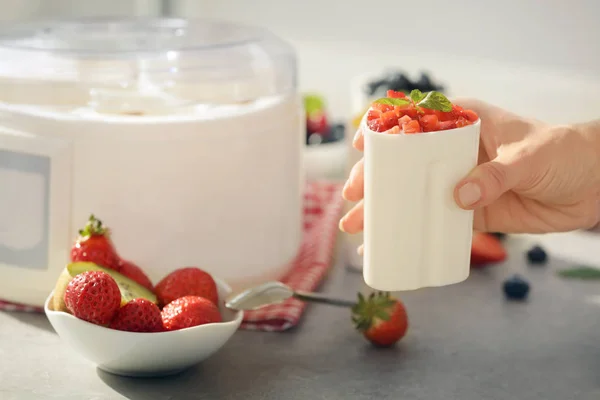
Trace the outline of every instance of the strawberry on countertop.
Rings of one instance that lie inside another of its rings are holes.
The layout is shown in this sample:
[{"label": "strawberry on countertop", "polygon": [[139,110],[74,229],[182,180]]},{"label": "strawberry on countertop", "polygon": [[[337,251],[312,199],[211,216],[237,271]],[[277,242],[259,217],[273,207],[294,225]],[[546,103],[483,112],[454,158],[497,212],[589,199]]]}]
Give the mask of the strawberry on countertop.
[{"label": "strawberry on countertop", "polygon": [[397,299],[393,297],[387,292],[373,292],[366,299],[360,292],[358,295],[358,302],[352,309],[352,320],[359,331],[373,344],[379,347],[387,347],[391,346],[404,337],[408,328],[408,317],[404,305]]},{"label": "strawberry on countertop", "polygon": [[110,234],[109,229],[103,226],[102,222],[91,215],[84,228],[79,231],[79,236],[71,250],[71,262],[91,262],[104,267],[118,271],[120,259],[110,238]]},{"label": "strawberry on countertop", "polygon": [[64,296],[64,301],[67,308],[75,317],[99,325],[106,326],[113,319],[120,307],[121,303],[121,294],[118,286],[114,279],[107,273],[100,271],[87,271],[73,277],[67,286]]},{"label": "strawberry on countertop", "polygon": [[494,234],[482,232],[473,232],[473,237],[471,249],[471,265],[476,267],[504,261],[507,257],[507,253],[500,239]]},{"label": "strawberry on countertop", "polygon": [[159,300],[161,306],[165,306],[176,299],[186,296],[197,296],[205,298],[218,305],[218,292],[216,284],[214,280],[210,274],[196,267],[187,267],[173,271],[162,279],[155,287],[155,292]]},{"label": "strawberry on countertop", "polygon": [[222,318],[219,310],[213,302],[205,298],[194,296],[184,296],[173,301],[164,307],[161,314],[164,328],[169,331],[177,330],[205,324],[212,323],[221,322]]}]

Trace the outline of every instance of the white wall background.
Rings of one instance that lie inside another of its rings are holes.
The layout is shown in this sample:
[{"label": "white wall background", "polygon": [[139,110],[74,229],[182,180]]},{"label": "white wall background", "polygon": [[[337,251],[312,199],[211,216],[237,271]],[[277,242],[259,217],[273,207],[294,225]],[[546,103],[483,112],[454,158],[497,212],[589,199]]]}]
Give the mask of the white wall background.
[{"label": "white wall background", "polygon": [[505,0],[501,1],[479,0],[446,1],[432,0],[425,2],[394,0],[369,1],[365,0],[307,0],[301,1],[279,0],[172,0],[174,14],[198,17],[209,16],[265,26],[288,40],[297,48],[300,59],[300,85],[303,90],[320,90],[328,96],[331,109],[336,116],[347,115],[350,109],[349,84],[352,77],[370,70],[387,66],[399,66],[414,74],[425,68],[448,85],[452,94],[464,96],[476,96],[518,111],[555,122],[579,120],[600,116],[600,96],[595,95],[600,89],[600,0]]},{"label": "white wall background", "polygon": [[346,117],[351,113],[350,82],[356,75],[389,66],[400,67],[415,75],[423,69],[448,86],[451,95],[476,96],[516,111],[553,122],[567,122],[600,117],[600,34],[600,1],[596,0],[462,0],[456,1],[430,0],[426,2],[395,0],[381,0],[374,2],[362,0],[122,0],[0,0],[0,21],[51,16],[157,15],[166,8],[174,15],[188,17],[212,17],[265,26],[294,45],[299,55],[300,89],[322,91],[328,98],[331,111],[335,117]]}]

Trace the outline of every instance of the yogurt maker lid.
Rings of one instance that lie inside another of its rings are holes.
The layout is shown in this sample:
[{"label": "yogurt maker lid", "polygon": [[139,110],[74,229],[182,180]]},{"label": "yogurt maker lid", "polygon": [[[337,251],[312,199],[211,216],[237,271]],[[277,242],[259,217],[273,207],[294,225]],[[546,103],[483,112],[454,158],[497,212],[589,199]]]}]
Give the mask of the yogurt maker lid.
[{"label": "yogurt maker lid", "polygon": [[296,57],[292,47],[265,29],[226,22],[202,19],[192,20],[170,18],[130,19],[101,18],[97,19],[44,21],[0,26],[0,103],[68,109],[82,107],[110,113],[143,113],[154,110],[194,105],[219,104],[240,104],[271,96],[284,95],[296,91]]}]

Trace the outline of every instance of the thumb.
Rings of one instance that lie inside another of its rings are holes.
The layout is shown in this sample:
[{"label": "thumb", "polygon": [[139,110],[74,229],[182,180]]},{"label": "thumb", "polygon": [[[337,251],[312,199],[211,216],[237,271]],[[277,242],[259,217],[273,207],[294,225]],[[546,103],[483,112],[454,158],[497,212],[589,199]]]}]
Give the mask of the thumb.
[{"label": "thumb", "polygon": [[519,172],[515,164],[499,157],[494,160],[480,165],[473,169],[470,174],[461,181],[456,187],[454,193],[455,200],[460,207],[464,209],[474,209],[486,206],[498,199],[503,194],[517,185],[519,177]]}]

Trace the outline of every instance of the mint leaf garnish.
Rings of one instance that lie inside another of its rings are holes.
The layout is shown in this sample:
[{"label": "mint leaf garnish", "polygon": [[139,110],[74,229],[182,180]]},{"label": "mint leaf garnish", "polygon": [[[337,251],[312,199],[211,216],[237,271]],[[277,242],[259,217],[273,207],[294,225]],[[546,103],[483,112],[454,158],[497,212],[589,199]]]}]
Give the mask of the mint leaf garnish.
[{"label": "mint leaf garnish", "polygon": [[432,91],[427,93],[425,97],[421,101],[417,103],[417,106],[428,109],[437,110],[444,112],[448,112],[452,111],[452,103],[441,93],[434,91]]},{"label": "mint leaf garnish", "polygon": [[413,101],[413,102],[417,103],[423,100],[426,96],[426,94],[423,94],[419,89],[415,89],[411,91],[410,96],[410,97]]},{"label": "mint leaf garnish", "polygon": [[375,100],[374,103],[389,105],[394,106],[402,106],[410,104],[410,101],[406,99],[400,98],[382,98]]}]

